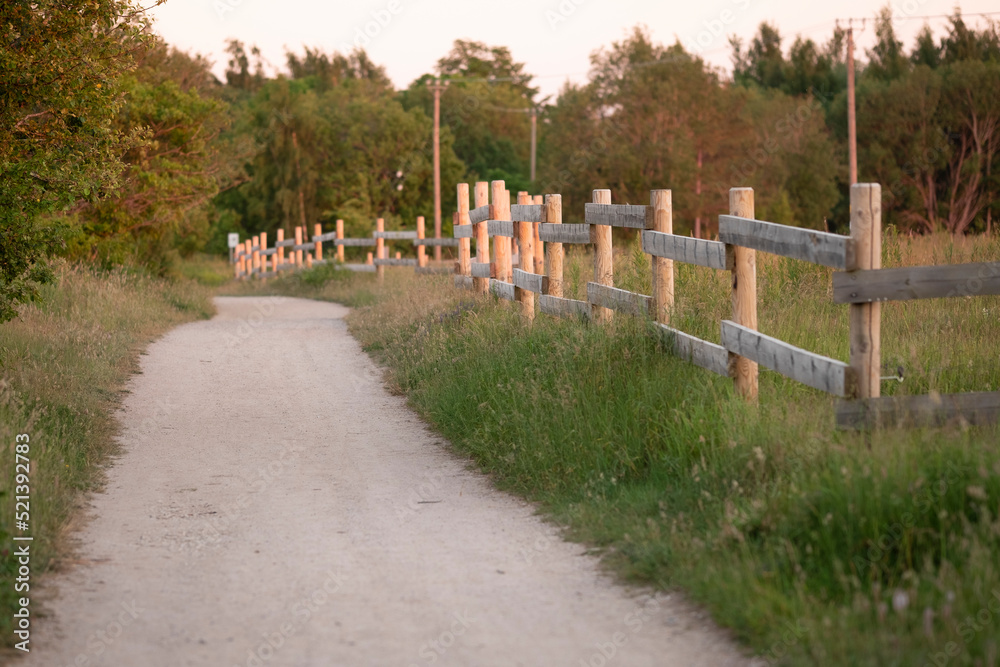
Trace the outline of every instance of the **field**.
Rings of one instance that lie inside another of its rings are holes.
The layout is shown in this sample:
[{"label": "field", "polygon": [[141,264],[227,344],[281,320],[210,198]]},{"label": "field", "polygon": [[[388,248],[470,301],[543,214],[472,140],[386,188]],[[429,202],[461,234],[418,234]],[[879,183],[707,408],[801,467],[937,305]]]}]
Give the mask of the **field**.
[{"label": "field", "polygon": [[[668,355],[645,321],[619,315],[609,327],[539,316],[531,328],[524,327],[511,304],[454,290],[450,277],[417,277],[408,269],[389,270],[381,286],[372,276],[323,267],[260,285],[232,285],[227,293],[278,293],[334,300],[357,307],[349,325],[368,351],[386,364],[389,381],[429,422],[505,488],[533,500],[574,539],[590,544],[625,578],[658,586],[682,588],[746,643],[763,664],[882,665],[997,665],[1000,648],[1000,448],[997,428],[972,428],[958,422],[939,428],[854,433],[833,429],[833,399],[762,369],[759,407],[747,406],[733,394],[731,383]],[[1000,298],[966,298],[884,304],[882,318],[884,376],[904,375],[883,383],[884,394],[998,390],[1000,369],[995,350],[1000,331]],[[847,308],[831,304],[829,270],[761,254],[757,257],[760,331],[831,357],[848,359]],[[675,327],[718,342],[718,322],[730,312],[728,276],[679,264]],[[998,260],[1000,249],[997,239],[902,238],[889,231],[884,240],[883,267]],[[649,261],[634,245],[615,256],[615,286],[649,294]],[[567,296],[582,297],[593,266],[589,255],[571,252],[566,261]]]}]

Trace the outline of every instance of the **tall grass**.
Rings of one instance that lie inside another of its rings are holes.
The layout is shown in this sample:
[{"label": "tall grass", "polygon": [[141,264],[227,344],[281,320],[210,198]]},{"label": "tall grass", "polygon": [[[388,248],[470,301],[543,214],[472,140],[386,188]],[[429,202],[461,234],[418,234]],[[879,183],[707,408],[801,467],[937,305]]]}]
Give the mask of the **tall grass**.
[{"label": "tall grass", "polygon": [[[659,586],[683,588],[748,645],[764,664],[869,665],[997,665],[1000,620],[1000,430],[953,424],[940,428],[853,433],[834,430],[832,398],[762,369],[759,407],[748,406],[733,394],[731,383],[670,356],[643,321],[618,314],[610,327],[540,316],[526,328],[510,304],[453,290],[450,277],[418,277],[408,270],[389,270],[381,286],[373,277],[327,269],[325,275],[305,273],[268,284],[267,291],[331,299],[360,306],[349,318],[352,331],[388,368],[388,378],[434,426],[503,487],[536,501],[576,539],[600,547],[608,564],[629,578]],[[981,297],[885,304],[882,316],[883,356],[890,376],[902,365],[904,381],[885,381],[884,393],[960,392],[1000,388],[1000,298]],[[827,356],[848,359],[847,306],[832,305],[828,269],[758,254],[760,330]],[[720,320],[730,316],[729,275],[678,264],[674,325],[717,343]],[[936,238],[902,239],[890,231],[884,242],[884,266],[1000,259],[997,240]],[[615,285],[649,294],[649,260],[632,245],[616,255]],[[566,264],[567,296],[583,298],[593,259],[585,252],[570,252]]]},{"label": "tall grass", "polygon": [[[32,584],[65,553],[65,530],[74,516],[81,493],[96,488],[102,481],[101,469],[115,449],[116,426],[113,417],[128,376],[136,371],[139,352],[149,341],[175,324],[212,315],[208,290],[186,281],[166,282],[131,271],[98,272],[66,263],[59,267],[57,285],[46,287],[41,303],[23,308],[18,319],[0,325],[0,494],[4,510],[0,515],[0,630],[5,646],[12,644],[11,622],[16,597],[13,582],[18,562],[9,555],[14,531],[14,494],[15,434],[26,433],[30,436],[30,519]],[[34,603],[31,612],[40,611]]]}]

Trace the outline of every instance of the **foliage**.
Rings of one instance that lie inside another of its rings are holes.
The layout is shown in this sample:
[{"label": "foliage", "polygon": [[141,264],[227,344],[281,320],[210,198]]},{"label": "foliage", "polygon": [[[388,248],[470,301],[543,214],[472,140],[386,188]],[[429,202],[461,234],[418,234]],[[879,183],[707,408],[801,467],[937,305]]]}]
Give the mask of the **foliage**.
[{"label": "foliage", "polygon": [[52,279],[43,257],[61,247],[61,236],[54,225],[40,223],[40,217],[64,210],[81,199],[94,200],[115,187],[122,167],[120,152],[130,145],[130,136],[120,133],[113,122],[122,109],[125,91],[119,76],[130,67],[135,52],[142,47],[144,20],[131,0],[95,0],[82,5],[46,0],[35,2],[5,2],[0,10],[0,76],[4,93],[0,96],[0,170],[5,174],[0,189],[0,323],[15,317],[17,306],[38,296],[39,285]]}]

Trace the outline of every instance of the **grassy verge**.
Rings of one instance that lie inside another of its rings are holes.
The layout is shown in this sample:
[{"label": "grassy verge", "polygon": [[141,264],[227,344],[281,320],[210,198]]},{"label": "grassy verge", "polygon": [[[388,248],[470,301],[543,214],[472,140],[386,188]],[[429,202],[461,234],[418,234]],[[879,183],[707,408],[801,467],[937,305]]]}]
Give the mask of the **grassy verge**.
[{"label": "grassy verge", "polygon": [[[368,351],[387,364],[392,384],[439,430],[505,488],[537,501],[576,539],[602,547],[607,562],[628,578],[658,586],[683,588],[747,644],[763,664],[870,665],[998,665],[1000,605],[1000,430],[955,424],[942,428],[860,434],[834,431],[831,398],[762,370],[759,408],[748,407],[733,395],[731,383],[669,356],[641,320],[620,316],[607,328],[540,316],[531,328],[523,327],[511,305],[455,291],[448,278],[416,277],[409,270],[388,270],[385,282],[326,268],[269,283],[267,291],[335,300],[359,306],[349,324]],[[893,373],[902,365],[905,381],[884,384],[885,394],[997,390],[1000,385],[996,343],[1000,338],[1000,298],[985,297],[887,304],[883,308],[883,358]],[[761,331],[842,360],[848,357],[847,308],[830,304],[828,270],[762,255],[758,259]],[[729,313],[728,276],[688,266],[678,266],[676,324],[683,329],[718,342],[718,322]],[[884,266],[998,260],[997,240],[901,239],[887,235]],[[616,257],[616,285],[649,294],[648,261],[633,249]],[[572,295],[582,297],[592,264],[585,254],[570,255],[566,272]]]},{"label": "grassy verge", "polygon": [[[129,271],[99,273],[66,264],[60,268],[58,285],[47,288],[42,303],[24,308],[19,319],[0,325],[0,444],[4,451],[0,466],[0,496],[4,510],[0,517],[0,629],[5,647],[15,642],[11,623],[18,597],[32,593],[15,593],[14,582],[19,565],[12,555],[12,535],[31,534],[31,585],[50,567],[65,548],[61,538],[82,494],[101,483],[103,466],[115,449],[113,412],[117,407],[128,376],[136,371],[139,353],[148,342],[176,324],[212,315],[209,290],[190,281],[163,282]],[[23,433],[30,435],[30,529],[26,534],[15,529],[15,435]]]}]

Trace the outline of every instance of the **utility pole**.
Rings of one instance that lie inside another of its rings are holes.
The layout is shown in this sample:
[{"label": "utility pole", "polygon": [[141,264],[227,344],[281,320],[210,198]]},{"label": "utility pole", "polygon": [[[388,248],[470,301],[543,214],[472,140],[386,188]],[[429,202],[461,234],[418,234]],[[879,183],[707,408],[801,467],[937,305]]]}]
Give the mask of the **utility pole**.
[{"label": "utility pole", "polygon": [[[442,226],[441,211],[440,152],[440,94],[444,87],[439,79],[435,79],[434,84],[428,84],[434,94],[433,121],[433,161],[434,183],[434,222],[435,238],[440,239]],[[437,244],[434,248],[434,261],[441,261],[441,246]]]},{"label": "utility pole", "polygon": [[852,28],[849,23],[847,31],[847,47],[846,54],[847,76],[848,132],[849,156],[849,185],[855,185],[858,179],[857,160],[857,153],[855,85],[854,45]]},{"label": "utility pole", "polygon": [[531,127],[531,141],[530,164],[530,181],[534,184],[536,176],[536,161],[537,113],[537,107],[533,106],[530,111]]}]

